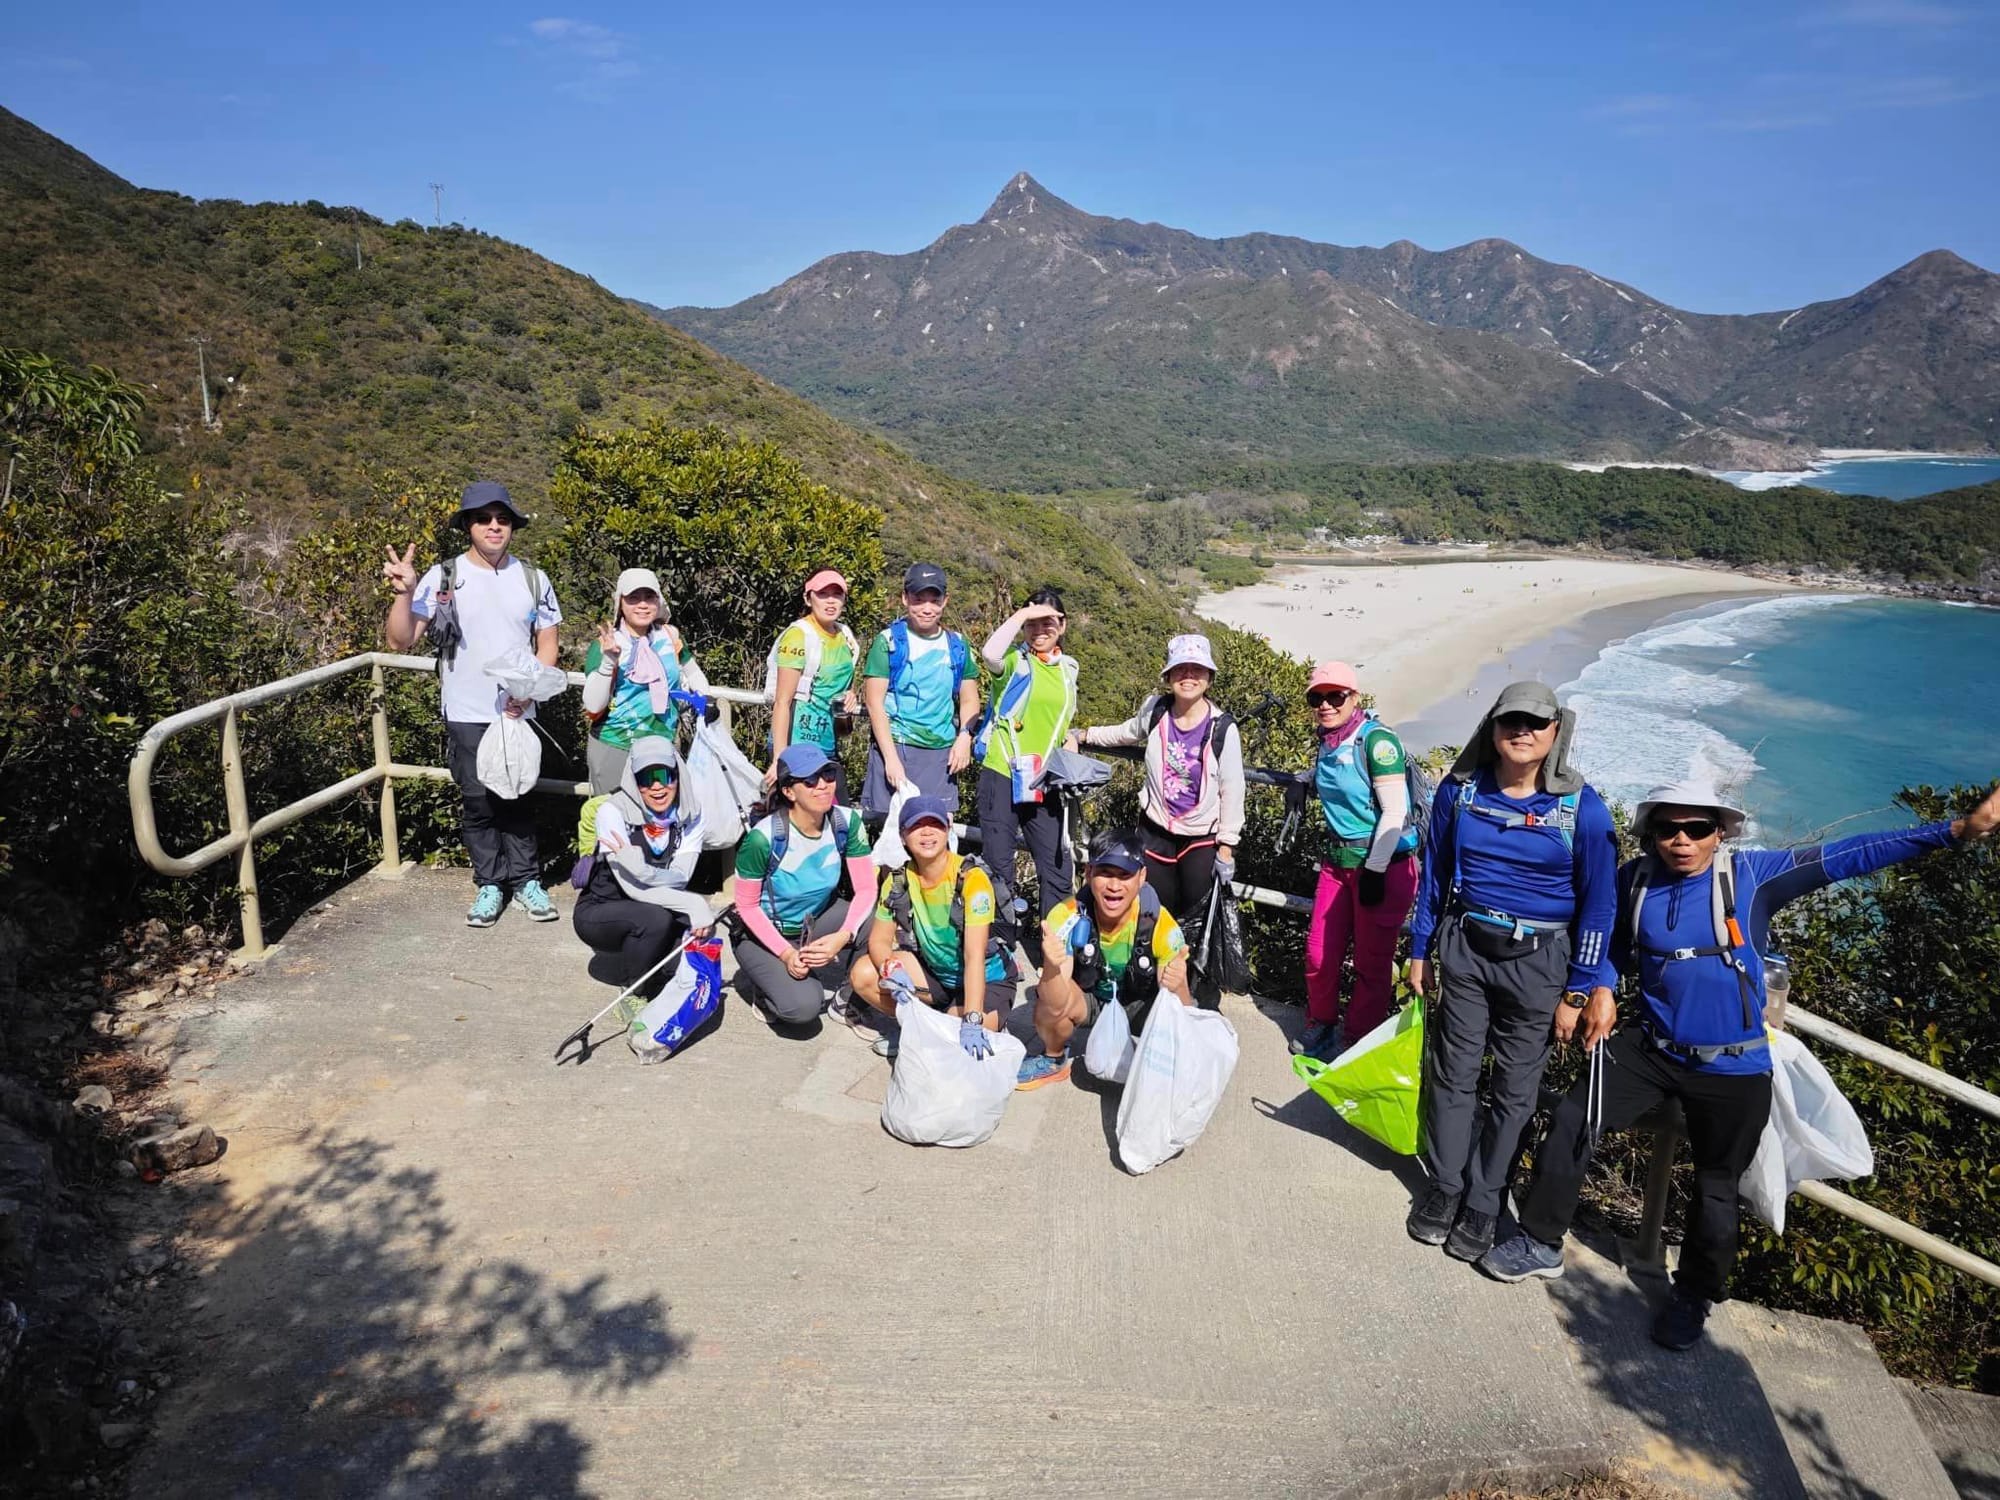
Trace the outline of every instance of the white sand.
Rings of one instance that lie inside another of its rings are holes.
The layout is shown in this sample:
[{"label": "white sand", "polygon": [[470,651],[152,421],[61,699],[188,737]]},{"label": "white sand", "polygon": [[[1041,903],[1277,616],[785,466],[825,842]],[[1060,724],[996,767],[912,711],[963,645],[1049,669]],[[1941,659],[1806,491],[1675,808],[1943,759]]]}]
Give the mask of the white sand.
[{"label": "white sand", "polygon": [[1599,609],[1648,601],[1737,593],[1781,593],[1789,586],[1729,571],[1579,558],[1510,562],[1465,562],[1369,567],[1297,566],[1274,569],[1261,584],[1203,596],[1195,606],[1203,616],[1260,634],[1279,650],[1308,661],[1331,656],[1350,661],[1385,717],[1400,720],[1466,691],[1486,663]]}]

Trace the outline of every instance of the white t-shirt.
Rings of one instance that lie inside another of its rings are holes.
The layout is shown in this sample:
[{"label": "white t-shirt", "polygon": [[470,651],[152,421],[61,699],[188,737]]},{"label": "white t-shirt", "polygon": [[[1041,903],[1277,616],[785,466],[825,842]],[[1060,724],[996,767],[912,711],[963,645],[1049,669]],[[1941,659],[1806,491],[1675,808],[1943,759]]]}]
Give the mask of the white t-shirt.
[{"label": "white t-shirt", "polygon": [[[443,715],[448,722],[490,723],[500,716],[506,696],[496,680],[482,670],[485,663],[520,645],[533,651],[536,630],[558,624],[563,618],[551,584],[540,570],[541,598],[530,599],[527,568],[509,554],[497,572],[466,558],[454,560],[456,614],[463,637],[454,660],[440,669]],[[432,618],[444,564],[433,565],[419,581],[411,600],[412,615],[427,621]]]}]

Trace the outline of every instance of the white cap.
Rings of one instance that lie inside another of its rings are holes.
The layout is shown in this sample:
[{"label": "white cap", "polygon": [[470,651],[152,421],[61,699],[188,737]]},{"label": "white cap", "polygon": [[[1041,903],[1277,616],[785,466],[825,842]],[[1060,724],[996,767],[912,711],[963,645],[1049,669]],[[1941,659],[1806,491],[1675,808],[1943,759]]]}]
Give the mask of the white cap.
[{"label": "white cap", "polygon": [[1160,675],[1164,676],[1179,665],[1192,664],[1202,667],[1214,674],[1217,670],[1209,641],[1204,635],[1191,633],[1173,636],[1168,643],[1167,659]]},{"label": "white cap", "polygon": [[1690,780],[1657,787],[1638,803],[1634,815],[1634,831],[1644,837],[1655,807],[1671,806],[1715,810],[1723,837],[1731,840],[1740,836],[1747,820],[1746,811],[1707,780]]},{"label": "white cap", "polygon": [[615,594],[621,599],[641,589],[648,589],[659,595],[664,604],[666,595],[654,570],[634,567],[623,570],[616,579]]}]

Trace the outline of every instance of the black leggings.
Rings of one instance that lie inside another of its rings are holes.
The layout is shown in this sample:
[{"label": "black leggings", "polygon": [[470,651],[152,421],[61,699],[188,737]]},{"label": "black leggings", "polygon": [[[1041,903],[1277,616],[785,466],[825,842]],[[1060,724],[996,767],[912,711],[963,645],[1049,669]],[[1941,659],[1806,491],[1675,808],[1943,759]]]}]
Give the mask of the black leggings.
[{"label": "black leggings", "polygon": [[[1191,952],[1199,947],[1214,885],[1217,844],[1214,834],[1176,835],[1144,819],[1140,828],[1145,851],[1147,880],[1163,906],[1180,925]],[[1220,988],[1206,975],[1196,970],[1190,957],[1190,985],[1199,1006],[1212,1010],[1219,1006]]]},{"label": "black leggings", "polygon": [[1013,910],[1015,850],[1025,842],[1036,870],[1040,917],[1044,917],[1073,893],[1071,862],[1063,853],[1063,794],[1051,791],[1042,803],[1014,804],[1011,778],[986,766],[979,771],[978,808],[982,857],[994,885],[996,897],[995,934],[1008,946],[1017,938],[1019,925]]},{"label": "black leggings", "polygon": [[[578,936],[596,952],[607,957],[611,980],[622,988],[635,982],[669,953],[689,932],[687,921],[683,913],[629,898],[599,898],[586,891],[574,907],[573,926]],[[674,968],[672,964],[647,982],[646,993],[656,994]]]}]

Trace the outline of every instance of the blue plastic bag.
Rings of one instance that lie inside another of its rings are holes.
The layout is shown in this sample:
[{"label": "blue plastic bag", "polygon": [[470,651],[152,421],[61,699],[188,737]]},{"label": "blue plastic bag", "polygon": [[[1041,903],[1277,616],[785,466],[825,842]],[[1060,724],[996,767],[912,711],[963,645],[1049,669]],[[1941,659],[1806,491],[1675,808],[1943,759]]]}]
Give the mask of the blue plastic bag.
[{"label": "blue plastic bag", "polygon": [[646,1063],[664,1061],[684,1046],[717,1012],[722,991],[721,941],[718,937],[687,943],[678,966],[659,996],[648,1002],[631,1023],[627,1038],[631,1051]]}]

